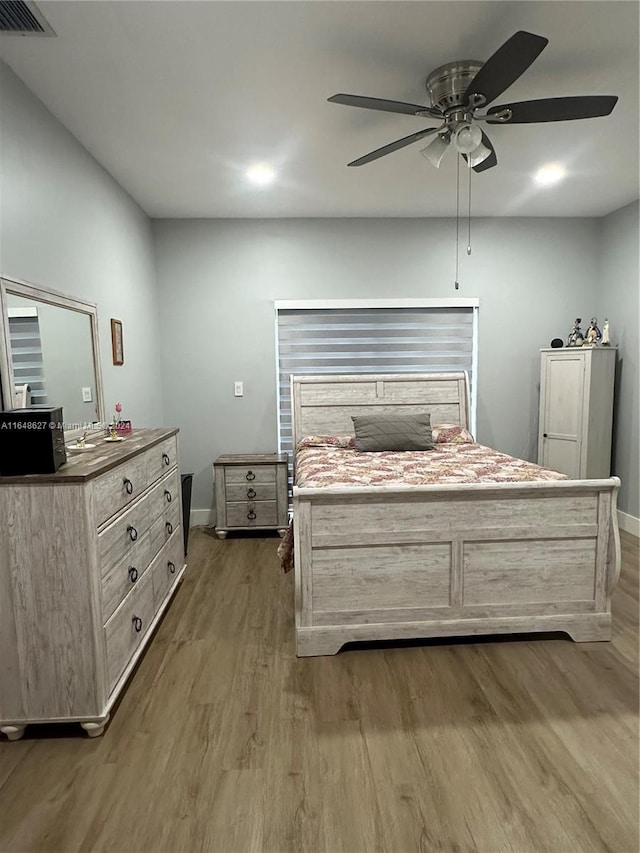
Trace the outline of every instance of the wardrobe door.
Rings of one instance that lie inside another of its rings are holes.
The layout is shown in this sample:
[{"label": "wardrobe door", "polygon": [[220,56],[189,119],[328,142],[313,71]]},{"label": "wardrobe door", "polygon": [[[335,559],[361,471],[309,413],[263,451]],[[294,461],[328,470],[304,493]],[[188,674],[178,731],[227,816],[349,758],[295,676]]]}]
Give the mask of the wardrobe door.
[{"label": "wardrobe door", "polygon": [[579,352],[575,356],[564,353],[558,356],[548,353],[543,354],[541,378],[541,404],[540,421],[539,464],[568,475],[573,478],[580,478],[580,470],[584,393],[584,354]]}]

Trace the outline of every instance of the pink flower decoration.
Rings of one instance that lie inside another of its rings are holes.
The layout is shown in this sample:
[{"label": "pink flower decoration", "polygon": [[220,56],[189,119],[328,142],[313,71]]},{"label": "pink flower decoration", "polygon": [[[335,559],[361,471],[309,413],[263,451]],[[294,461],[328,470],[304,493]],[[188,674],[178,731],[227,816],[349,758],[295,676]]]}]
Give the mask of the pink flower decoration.
[{"label": "pink flower decoration", "polygon": [[115,408],[116,412],[121,413],[122,411],[122,406],[120,402],[116,403]]}]

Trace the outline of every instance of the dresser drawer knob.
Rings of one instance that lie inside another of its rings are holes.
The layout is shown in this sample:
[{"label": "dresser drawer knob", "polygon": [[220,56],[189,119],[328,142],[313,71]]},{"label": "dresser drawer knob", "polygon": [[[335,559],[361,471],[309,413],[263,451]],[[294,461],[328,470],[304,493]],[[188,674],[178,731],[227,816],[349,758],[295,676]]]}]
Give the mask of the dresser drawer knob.
[{"label": "dresser drawer knob", "polygon": [[256,496],[256,492],[253,488],[249,488],[247,491],[247,498],[250,499],[254,499]]},{"label": "dresser drawer knob", "polygon": [[138,634],[142,629],[142,620],[140,617],[134,616],[132,618],[132,623],[135,630]]},{"label": "dresser drawer knob", "polygon": [[134,489],[133,484],[131,480],[125,477],[123,481],[126,493],[130,495],[132,494]]},{"label": "dresser drawer knob", "polygon": [[246,479],[247,481],[251,481],[255,480],[255,473],[250,470],[249,470],[246,475]]},{"label": "dresser drawer knob", "polygon": [[170,560],[167,564],[170,572],[172,574],[174,574],[176,570],[176,568],[175,564],[171,561]]},{"label": "dresser drawer knob", "polygon": [[134,583],[136,582],[139,576],[139,574],[137,568],[133,567],[129,567],[128,572],[131,582]]},{"label": "dresser drawer knob", "polygon": [[138,533],[137,529],[133,526],[132,525],[128,525],[127,527],[127,531],[129,534],[131,541],[136,541],[138,537]]},{"label": "dresser drawer knob", "polygon": [[252,510],[247,513],[247,519],[250,520],[255,520],[257,516],[256,517],[256,513]]},{"label": "dresser drawer knob", "polygon": [[165,525],[167,535],[171,535],[173,531],[173,526],[171,522],[167,521]]},{"label": "dresser drawer knob", "polygon": [[172,494],[169,490],[165,489],[164,493],[167,503],[171,503],[172,501]]},{"label": "dresser drawer knob", "polygon": [[163,453],[162,456],[163,461],[166,466],[169,466],[170,464],[170,458],[168,454],[167,453]]}]

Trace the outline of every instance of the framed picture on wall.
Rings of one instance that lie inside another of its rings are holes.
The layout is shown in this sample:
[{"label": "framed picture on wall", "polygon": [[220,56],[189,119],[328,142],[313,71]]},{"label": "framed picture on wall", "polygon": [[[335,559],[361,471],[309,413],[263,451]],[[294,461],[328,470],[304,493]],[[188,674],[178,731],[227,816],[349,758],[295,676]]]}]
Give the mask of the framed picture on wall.
[{"label": "framed picture on wall", "polygon": [[122,321],[111,318],[111,331],[112,347],[113,365],[124,365],[123,330]]}]

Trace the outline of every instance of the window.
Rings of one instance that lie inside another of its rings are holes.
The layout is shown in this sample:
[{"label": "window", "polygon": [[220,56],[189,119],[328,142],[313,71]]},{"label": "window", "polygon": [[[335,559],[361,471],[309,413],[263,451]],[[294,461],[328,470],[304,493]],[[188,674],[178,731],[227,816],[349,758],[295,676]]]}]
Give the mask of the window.
[{"label": "window", "polygon": [[292,302],[280,301],[275,303],[278,400],[278,443],[280,452],[292,452],[290,375],[431,372],[468,371],[471,390],[471,430],[475,433],[478,299],[433,300],[353,300]]},{"label": "window", "polygon": [[35,405],[43,405],[47,403],[47,397],[45,385],[42,349],[38,314],[36,308],[9,308],[8,315],[12,363],[15,385],[20,386],[27,384],[30,388],[31,401]]}]

